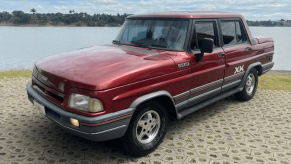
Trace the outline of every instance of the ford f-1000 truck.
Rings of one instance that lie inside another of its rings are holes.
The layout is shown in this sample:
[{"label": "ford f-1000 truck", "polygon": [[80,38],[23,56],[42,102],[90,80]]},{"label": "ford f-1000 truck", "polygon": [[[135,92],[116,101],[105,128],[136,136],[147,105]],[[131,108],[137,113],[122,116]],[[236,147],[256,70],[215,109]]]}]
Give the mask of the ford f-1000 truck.
[{"label": "ford f-1000 truck", "polygon": [[116,39],[110,44],[87,48],[50,56],[36,61],[33,68],[32,81],[27,84],[28,99],[47,117],[61,126],[69,132],[73,134],[90,140],[101,141],[121,138],[125,153],[135,156],[143,156],[155,150],[162,141],[165,135],[169,118],[173,117],[179,119],[212,103],[233,95],[239,100],[246,101],[251,99],[255,95],[258,83],[258,77],[270,70],[273,66],[274,43],[272,38],[266,37],[253,37],[243,16],[238,14],[222,12],[195,12],[166,12],[138,15],[132,15],[127,17]]}]

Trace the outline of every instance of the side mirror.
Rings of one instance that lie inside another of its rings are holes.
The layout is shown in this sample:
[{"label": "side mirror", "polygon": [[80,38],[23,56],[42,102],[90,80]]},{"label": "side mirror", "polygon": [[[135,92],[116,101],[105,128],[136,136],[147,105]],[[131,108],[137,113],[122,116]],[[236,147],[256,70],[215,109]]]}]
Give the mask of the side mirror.
[{"label": "side mirror", "polygon": [[213,39],[208,38],[204,38],[202,41],[201,47],[200,49],[200,53],[195,53],[196,61],[199,62],[203,59],[204,53],[212,53],[213,51],[213,46],[214,42]]},{"label": "side mirror", "polygon": [[213,39],[208,38],[204,38],[202,41],[201,49],[201,53],[206,53],[204,52],[208,53],[212,53],[213,51],[213,47],[214,43]]}]

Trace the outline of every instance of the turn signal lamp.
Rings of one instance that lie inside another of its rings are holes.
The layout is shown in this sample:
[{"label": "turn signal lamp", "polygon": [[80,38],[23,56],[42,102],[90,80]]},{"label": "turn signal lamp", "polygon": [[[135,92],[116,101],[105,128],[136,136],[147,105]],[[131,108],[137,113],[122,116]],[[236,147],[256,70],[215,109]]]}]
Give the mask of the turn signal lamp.
[{"label": "turn signal lamp", "polygon": [[79,121],[77,119],[71,118],[70,117],[70,121],[72,124],[73,125],[77,127],[79,127]]}]

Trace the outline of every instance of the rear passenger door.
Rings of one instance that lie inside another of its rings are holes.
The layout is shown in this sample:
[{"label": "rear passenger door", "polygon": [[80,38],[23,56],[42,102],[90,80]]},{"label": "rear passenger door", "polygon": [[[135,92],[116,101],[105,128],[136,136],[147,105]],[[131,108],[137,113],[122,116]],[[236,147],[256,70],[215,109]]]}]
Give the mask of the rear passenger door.
[{"label": "rear passenger door", "polygon": [[222,88],[222,92],[233,88],[239,85],[246,70],[248,66],[247,59],[247,58],[251,57],[251,53],[253,52],[252,47],[241,19],[235,18],[233,19],[220,19],[221,39],[222,45],[223,43],[222,47],[225,53],[225,59],[227,67],[226,67],[224,80]]},{"label": "rear passenger door", "polygon": [[218,28],[218,21],[215,19],[212,20],[208,19],[204,20],[198,19],[192,23],[194,27],[190,46],[192,51],[197,52],[201,47],[201,43],[204,38],[210,38],[214,40],[214,49],[212,53],[204,53],[204,57],[201,61],[197,63],[195,58],[191,63],[192,73],[191,81],[191,86],[190,95],[188,101],[188,106],[193,105],[216,95],[220,93],[223,80],[225,67],[224,52],[220,44],[220,40]]}]

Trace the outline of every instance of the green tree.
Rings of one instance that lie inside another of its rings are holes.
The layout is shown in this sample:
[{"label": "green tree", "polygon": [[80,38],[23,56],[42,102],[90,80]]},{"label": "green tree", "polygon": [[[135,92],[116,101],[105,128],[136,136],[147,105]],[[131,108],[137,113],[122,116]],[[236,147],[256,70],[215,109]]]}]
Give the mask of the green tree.
[{"label": "green tree", "polygon": [[36,19],[36,15],[35,17],[36,9],[33,8],[29,11],[33,13],[32,19],[35,25]]},{"label": "green tree", "polygon": [[129,16],[130,15],[125,13],[121,15],[121,14],[117,13],[116,15],[98,14],[90,15],[86,13],[81,12],[77,13],[73,10],[69,10],[69,14],[55,13],[51,13],[43,14],[37,13],[35,9],[33,8],[29,11],[33,13],[33,14],[24,13],[23,11],[16,10],[11,13],[9,13],[4,11],[0,13],[0,21],[4,22],[7,21],[12,22],[16,24],[26,24],[33,21],[33,19],[35,23],[36,21],[40,24],[44,24],[48,22],[50,22],[55,25],[59,24],[60,23],[70,24],[71,23],[75,23],[80,26],[84,24],[88,26],[106,26],[104,25],[116,26],[122,24],[127,16]]},{"label": "green tree", "polygon": [[29,14],[25,13],[22,11],[16,11],[18,10],[12,12],[14,16],[13,21],[11,21],[15,24],[25,24],[29,23],[29,22],[31,18]]},{"label": "green tree", "polygon": [[33,8],[29,11],[32,12],[33,12],[34,15],[37,10]]}]

